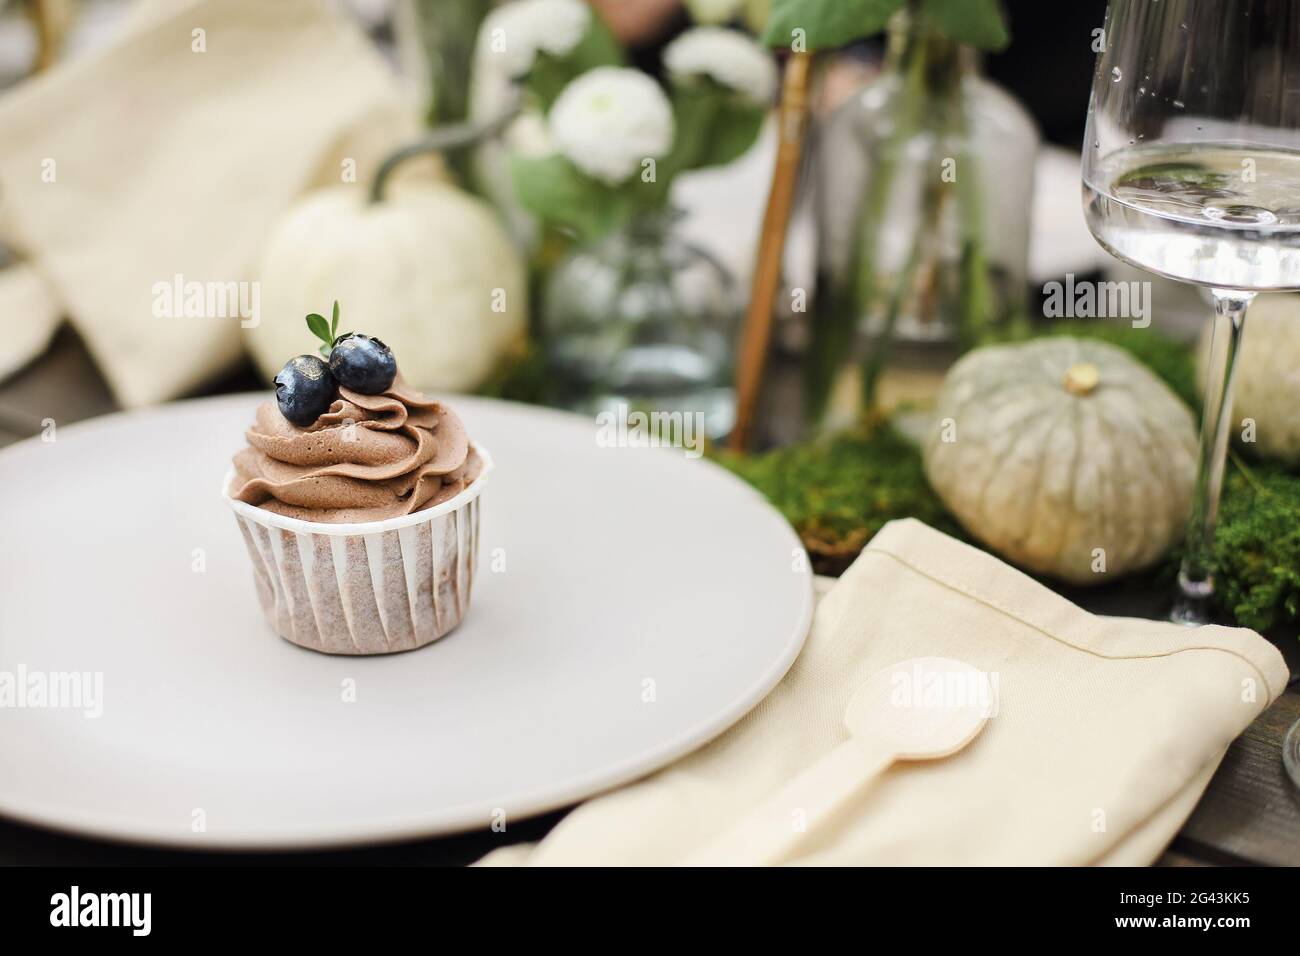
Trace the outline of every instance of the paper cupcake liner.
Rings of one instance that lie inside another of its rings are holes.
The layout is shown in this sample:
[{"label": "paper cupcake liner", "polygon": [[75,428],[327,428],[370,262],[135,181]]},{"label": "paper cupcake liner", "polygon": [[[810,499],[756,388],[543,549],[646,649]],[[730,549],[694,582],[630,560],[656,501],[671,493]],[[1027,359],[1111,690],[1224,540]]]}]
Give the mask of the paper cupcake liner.
[{"label": "paper cupcake liner", "polygon": [[485,449],[475,445],[484,467],[472,484],[455,497],[432,508],[386,520],[357,524],[327,524],[286,517],[229,497],[233,473],[228,474],[222,492],[235,514],[252,562],[257,592],[268,622],[281,637],[295,644],[329,654],[370,655],[417,649],[446,635],[461,622],[469,606],[478,553],[480,494],[493,463]]}]

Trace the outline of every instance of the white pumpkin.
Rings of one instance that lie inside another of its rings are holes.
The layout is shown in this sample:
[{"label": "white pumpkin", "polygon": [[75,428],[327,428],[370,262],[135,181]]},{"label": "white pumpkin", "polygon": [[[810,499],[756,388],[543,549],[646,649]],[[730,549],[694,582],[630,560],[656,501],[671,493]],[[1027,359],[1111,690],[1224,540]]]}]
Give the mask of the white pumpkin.
[{"label": "white pumpkin", "polygon": [[1022,344],[986,347],[968,354],[950,370],[937,400],[936,417],[923,448],[925,472],[942,501],[972,535],[1016,565],[1076,584],[1096,584],[1152,564],[1180,537],[1189,514],[1198,437],[1191,413],[1164,383],[1123,350],[1102,342],[1055,336]]},{"label": "white pumpkin", "polygon": [[489,206],[450,185],[411,183],[393,185],[386,199],[370,204],[364,186],[335,186],[312,194],[294,206],[274,228],[261,262],[261,323],[246,332],[248,346],[262,373],[271,379],[291,356],[315,350],[303,318],[311,311],[328,315],[334,300],[340,302],[340,331],[359,331],[380,338],[394,350],[403,378],[421,389],[455,391],[472,389],[482,383],[509,352],[522,347],[527,325],[526,271],[517,249]]},{"label": "white pumpkin", "polygon": [[[1245,449],[1293,465],[1300,464],[1300,296],[1289,294],[1259,295],[1249,308],[1235,373],[1232,433],[1235,441]],[[1208,322],[1201,339],[1199,355],[1199,384],[1203,396],[1207,371],[1212,323]]]}]

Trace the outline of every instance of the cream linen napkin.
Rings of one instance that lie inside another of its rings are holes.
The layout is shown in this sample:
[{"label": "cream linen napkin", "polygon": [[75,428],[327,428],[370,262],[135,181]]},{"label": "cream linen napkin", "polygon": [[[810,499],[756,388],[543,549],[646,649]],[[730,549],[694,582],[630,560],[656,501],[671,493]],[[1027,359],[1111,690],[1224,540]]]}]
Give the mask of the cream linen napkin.
[{"label": "cream linen napkin", "polygon": [[[0,98],[0,193],[5,207],[0,236],[32,261],[86,342],[119,400],[132,406],[176,397],[235,361],[241,349],[239,317],[165,318],[154,316],[154,283],[250,281],[269,226],[291,201],[313,185],[340,181],[343,159],[355,159],[360,190],[386,152],[418,131],[418,117],[385,64],[354,26],[320,0],[150,0],[114,44],[23,83]],[[16,308],[33,294],[25,281],[0,290],[0,370],[18,367],[49,337],[27,330],[40,319]]]},{"label": "cream linen napkin", "polygon": [[888,524],[819,604],[806,648],[778,687],[734,728],[692,755],[636,784],[593,800],[575,810],[538,844],[504,848],[479,861],[485,865],[676,864],[755,807],[763,798],[846,739],[841,718],[852,691],[880,668],[916,656],[959,658],[997,677],[999,709],[973,743],[952,757],[928,763],[896,764],[860,794],[851,809],[809,841],[793,862],[808,864],[920,864],[1019,865],[1146,864],[1155,859],[1189,814],[1231,740],[1283,691],[1289,675],[1278,650],[1251,631],[1213,626],[1190,630],[1168,623],[1092,616],[997,559],[910,519]]}]

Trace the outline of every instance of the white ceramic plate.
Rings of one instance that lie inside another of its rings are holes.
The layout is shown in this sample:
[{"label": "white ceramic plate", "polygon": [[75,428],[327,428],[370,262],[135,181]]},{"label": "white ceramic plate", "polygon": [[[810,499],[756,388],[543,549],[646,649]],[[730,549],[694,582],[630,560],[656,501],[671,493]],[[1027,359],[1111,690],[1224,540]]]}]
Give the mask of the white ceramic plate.
[{"label": "white ceramic plate", "polygon": [[[291,848],[399,839],[487,826],[566,805],[648,773],[711,739],[739,719],[776,684],[799,652],[810,623],[813,590],[792,529],[755,492],[714,465],[667,449],[597,447],[595,424],[560,413],[486,400],[455,399],[472,435],[490,448],[498,464],[484,497],[479,569],[469,616],[459,631],[421,650],[386,657],[336,658],[297,648],[274,635],[262,618],[243,541],[218,486],[260,396],[235,396],[113,416],[57,430],[53,443],[31,440],[0,452],[0,683],[26,674],[27,698],[0,708],[0,814],[68,830],[123,839],[193,847]],[[102,717],[87,717],[81,709],[32,706],[35,685],[72,672],[102,676]]]}]

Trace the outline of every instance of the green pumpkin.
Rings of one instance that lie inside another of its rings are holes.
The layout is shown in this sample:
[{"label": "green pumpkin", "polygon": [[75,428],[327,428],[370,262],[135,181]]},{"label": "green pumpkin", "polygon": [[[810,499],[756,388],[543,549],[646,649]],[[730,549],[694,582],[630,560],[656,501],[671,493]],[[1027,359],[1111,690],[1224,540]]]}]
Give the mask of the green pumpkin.
[{"label": "green pumpkin", "polygon": [[1008,560],[1028,570],[1079,585],[1099,584],[1153,564],[1181,537],[1188,517],[1195,473],[1198,434],[1190,411],[1160,379],[1120,348],[1098,341],[1056,336],[1020,344],[984,347],[966,355],[950,370],[938,398],[935,417],[923,448],[925,472],[935,491],[971,535]]}]

